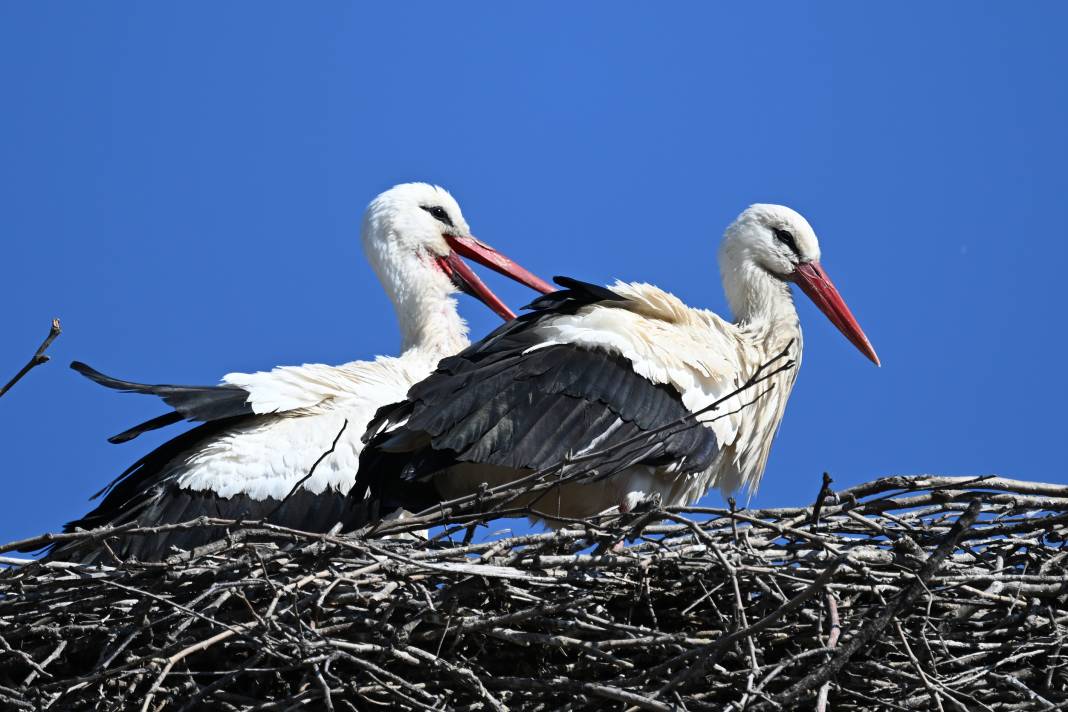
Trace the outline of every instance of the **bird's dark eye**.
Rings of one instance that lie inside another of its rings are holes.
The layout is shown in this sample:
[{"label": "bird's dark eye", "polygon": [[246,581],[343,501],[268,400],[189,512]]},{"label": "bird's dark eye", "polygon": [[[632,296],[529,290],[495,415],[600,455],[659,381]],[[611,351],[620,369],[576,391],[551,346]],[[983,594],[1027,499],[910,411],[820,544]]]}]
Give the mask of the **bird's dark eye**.
[{"label": "bird's dark eye", "polygon": [[439,221],[450,227],[454,227],[454,224],[445,209],[440,206],[419,206],[424,210],[430,214],[433,217]]},{"label": "bird's dark eye", "polygon": [[799,256],[799,251],[792,233],[785,229],[777,228],[773,230],[776,239],[788,247],[793,252]]}]

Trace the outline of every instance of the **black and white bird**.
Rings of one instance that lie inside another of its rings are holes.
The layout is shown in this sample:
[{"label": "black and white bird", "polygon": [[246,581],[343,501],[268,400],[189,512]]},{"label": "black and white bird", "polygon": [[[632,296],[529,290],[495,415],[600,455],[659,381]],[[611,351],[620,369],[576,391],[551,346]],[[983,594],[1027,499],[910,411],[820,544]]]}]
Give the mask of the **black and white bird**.
[{"label": "black and white bird", "polygon": [[[472,236],[456,200],[442,188],[422,183],[400,184],[376,197],[366,209],[361,234],[366,255],[396,309],[402,336],[401,355],[334,366],[317,364],[276,368],[267,372],[226,374],[218,386],[145,385],[110,378],[76,361],[71,367],[98,383],[117,390],[158,396],[174,410],[110,438],[112,442],[125,442],[145,432],[185,420],[202,422],[141,458],[100,493],[106,496],[93,511],[66,526],[65,531],[131,523],[141,526],[181,522],[201,516],[268,520],[304,530],[325,531],[338,521],[346,493],[355,481],[364,428],[379,407],[403,398],[410,387],[427,376],[441,359],[468,346],[467,329],[453,296],[459,290],[475,296],[504,319],[515,316],[460,258],[466,257],[544,293],[554,288]],[[125,537],[111,547],[121,556],[149,560],[163,557],[175,546],[186,549],[216,538],[220,532],[199,529],[145,537]]]},{"label": "black and white bird", "polygon": [[[779,370],[757,389],[768,391],[749,407],[742,407],[753,392],[733,393],[764,365],[785,350],[796,363],[801,357],[801,329],[789,285],[793,281],[864,355],[878,365],[876,353],[820,264],[820,250],[815,233],[801,214],[780,205],[756,204],[744,211],[726,230],[719,252],[722,281],[736,321],[730,322],[709,311],[689,307],[673,295],[647,284],[618,282],[608,288],[557,278],[564,290],[537,299],[529,312],[440,364],[433,374],[412,388],[405,400],[382,410],[369,426],[357,484],[352,491],[352,527],[397,507],[415,511],[437,502],[478,492],[482,483],[494,488],[564,462],[574,462],[583,475],[537,496],[513,500],[512,506],[532,505],[536,518],[552,524],[613,510],[626,511],[656,494],[666,506],[694,503],[713,486],[727,492],[758,485],[796,376],[796,367]],[[700,411],[731,395],[711,412]]]}]

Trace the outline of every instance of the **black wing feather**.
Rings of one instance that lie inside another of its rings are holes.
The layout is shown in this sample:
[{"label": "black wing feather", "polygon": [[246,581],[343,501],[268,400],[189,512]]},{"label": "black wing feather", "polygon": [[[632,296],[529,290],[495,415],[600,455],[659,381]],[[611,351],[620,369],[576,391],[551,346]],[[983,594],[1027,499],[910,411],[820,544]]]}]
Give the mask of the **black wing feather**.
[{"label": "black wing feather", "polygon": [[133,427],[109,439],[113,443],[129,441],[144,432],[167,426],[183,419],[201,422],[210,422],[232,417],[253,414],[252,406],[248,403],[249,392],[237,386],[229,385],[206,386],[150,385],[121,380],[103,374],[84,363],[76,361],[71,363],[71,368],[94,382],[114,390],[157,396],[174,409],[173,413],[164,414]]},{"label": "black wing feather", "polygon": [[146,432],[162,428],[175,423],[181,422],[184,418],[182,414],[177,411],[173,411],[146,421],[118,434],[108,438],[108,442],[114,444],[118,444],[129,441]]},{"label": "black wing feather", "polygon": [[[434,449],[455,451],[457,461],[530,469],[544,469],[587,447],[596,436],[585,423],[609,423],[605,411],[623,421],[623,425],[608,435],[598,448],[602,450],[690,415],[672,387],[649,382],[635,374],[629,361],[622,356],[563,344],[513,356],[513,367],[469,384],[462,398],[443,398],[415,401],[415,407],[403,429],[430,434]],[[665,449],[681,458],[700,450],[715,449],[701,441],[715,438],[709,429],[697,426],[661,434]],[[537,361],[553,363],[552,367],[532,376],[524,366]],[[609,474],[592,465],[590,471],[598,476]],[[604,378],[604,371],[617,371],[616,377]],[[691,463],[686,471],[696,471],[701,463]],[[625,401],[617,396],[617,391],[629,394]],[[472,370],[478,374],[478,363],[471,363]],[[612,388],[622,380],[626,387]]]},{"label": "black wing feather", "polygon": [[[332,490],[317,494],[300,489],[283,502],[273,498],[255,500],[243,495],[221,498],[213,493],[182,489],[170,482],[146,492],[138,507],[122,512],[121,516],[106,523],[116,526],[132,522],[139,526],[154,526],[184,522],[203,516],[226,519],[265,520],[271,523],[307,531],[327,531],[340,519],[345,508],[345,495]],[[157,561],[174,553],[175,548],[189,550],[225,537],[226,528],[205,526],[145,535],[118,535],[108,540],[109,547],[122,559],[135,558],[141,561]],[[57,547],[51,554],[57,558],[93,559],[99,556],[98,544],[94,543],[90,549],[76,544]],[[86,522],[87,518],[67,525],[65,531],[98,526],[99,522]]]}]

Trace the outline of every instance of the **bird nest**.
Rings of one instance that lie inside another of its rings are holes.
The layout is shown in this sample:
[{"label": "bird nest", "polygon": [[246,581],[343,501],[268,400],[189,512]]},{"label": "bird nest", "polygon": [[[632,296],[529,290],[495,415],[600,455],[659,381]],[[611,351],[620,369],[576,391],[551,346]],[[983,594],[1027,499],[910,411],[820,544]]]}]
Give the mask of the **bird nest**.
[{"label": "bird nest", "polygon": [[[56,561],[28,563],[1,557],[11,567],[0,574],[0,705],[3,709],[278,710],[296,709],[596,709],[703,710],[842,709],[1041,710],[1068,706],[1067,576],[1068,487],[995,478],[889,477],[836,493],[825,485],[814,506],[776,509],[673,508],[570,524],[556,531],[516,536],[475,534],[478,514],[451,511],[432,541],[399,532],[426,524],[398,521],[362,537],[304,533],[256,523],[229,523],[229,538],[163,562],[84,566]],[[100,531],[14,542],[1,550],[59,539],[106,543]],[[213,520],[174,526],[220,526]]]}]

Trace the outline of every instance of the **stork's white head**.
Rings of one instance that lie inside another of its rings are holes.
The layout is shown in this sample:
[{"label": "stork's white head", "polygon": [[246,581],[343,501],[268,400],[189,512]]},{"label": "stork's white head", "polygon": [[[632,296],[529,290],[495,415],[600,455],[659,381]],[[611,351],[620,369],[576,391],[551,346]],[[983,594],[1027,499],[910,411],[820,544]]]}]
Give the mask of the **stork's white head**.
[{"label": "stork's white head", "polygon": [[396,186],[382,193],[371,202],[365,212],[361,236],[366,255],[387,292],[399,309],[419,308],[429,299],[443,300],[456,291],[464,291],[476,297],[505,319],[515,316],[459,257],[462,255],[544,293],[554,291],[552,287],[471,235],[469,227],[455,199],[443,188],[424,183],[409,183]]},{"label": "stork's white head", "polygon": [[820,257],[820,248],[814,230],[803,216],[786,206],[770,204],[754,204],[748,208],[728,227],[720,248],[720,261],[722,265],[750,262],[783,279],[788,279],[799,263],[817,261]]},{"label": "stork's white head", "polygon": [[814,230],[804,217],[788,207],[771,204],[754,204],[745,210],[726,230],[719,252],[720,267],[731,305],[736,314],[745,314],[766,295],[759,294],[763,285],[770,284],[759,275],[767,275],[780,282],[794,282],[863,354],[878,365],[879,359],[870,343],[820,263],[821,251]]}]

